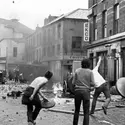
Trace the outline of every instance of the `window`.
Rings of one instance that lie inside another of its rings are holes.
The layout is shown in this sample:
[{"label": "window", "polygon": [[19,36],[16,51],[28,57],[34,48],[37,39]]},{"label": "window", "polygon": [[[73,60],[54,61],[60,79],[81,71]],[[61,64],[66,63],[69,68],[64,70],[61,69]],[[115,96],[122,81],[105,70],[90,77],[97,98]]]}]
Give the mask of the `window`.
[{"label": "window", "polygon": [[61,38],[61,24],[58,24],[58,38]]},{"label": "window", "polygon": [[13,50],[13,57],[17,57],[17,47],[14,47]]},{"label": "window", "polygon": [[92,39],[97,40],[97,25],[96,20],[97,16],[95,15],[93,18],[93,30],[94,38]]},{"label": "window", "polygon": [[43,51],[43,57],[46,56],[46,48],[44,48]]},{"label": "window", "polygon": [[96,41],[97,39],[97,29],[95,29],[95,32],[94,37]]},{"label": "window", "polygon": [[42,45],[42,33],[40,33],[40,45]]},{"label": "window", "polygon": [[119,4],[115,4],[117,5],[114,5],[114,31],[113,29],[114,34],[118,33],[118,26],[119,14]]},{"label": "window", "polygon": [[107,36],[107,11],[106,10],[102,12],[102,38],[108,37]]},{"label": "window", "polygon": [[74,37],[73,35],[72,40],[72,49],[81,49],[82,41],[82,37]]},{"label": "window", "polygon": [[58,44],[57,47],[57,55],[60,55],[60,44]]},{"label": "window", "polygon": [[48,58],[50,55],[50,47],[48,47],[47,54]]},{"label": "window", "polygon": [[93,0],[93,5],[97,3],[97,0]]},{"label": "window", "polygon": [[54,57],[55,53],[55,46],[53,44],[52,49],[52,54]]}]

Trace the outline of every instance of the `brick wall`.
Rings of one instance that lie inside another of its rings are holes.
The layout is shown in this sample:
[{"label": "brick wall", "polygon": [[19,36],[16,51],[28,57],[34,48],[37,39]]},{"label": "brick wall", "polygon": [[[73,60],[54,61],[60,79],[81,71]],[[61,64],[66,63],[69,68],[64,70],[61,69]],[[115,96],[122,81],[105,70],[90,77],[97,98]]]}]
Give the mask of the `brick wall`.
[{"label": "brick wall", "polygon": [[124,22],[125,18],[125,1],[123,0],[117,0],[117,2],[115,3],[116,0],[104,0],[102,3],[101,0],[97,0],[97,5],[93,7],[92,7],[93,3],[93,0],[89,0],[89,8],[91,8],[91,6],[93,10],[93,14],[89,17],[91,26],[90,28],[91,28],[90,34],[91,42],[94,41],[94,37],[93,30],[94,30],[92,25],[93,23],[93,16],[95,15],[97,16],[96,20],[97,24],[97,40],[102,39],[102,14],[103,10],[105,10],[106,8],[107,12],[107,37],[111,36],[112,34],[113,36],[113,29],[114,31],[113,27],[114,11],[114,6],[117,3],[119,3],[120,12],[119,13],[120,16],[118,22],[118,33],[124,32],[125,30],[125,20]]}]

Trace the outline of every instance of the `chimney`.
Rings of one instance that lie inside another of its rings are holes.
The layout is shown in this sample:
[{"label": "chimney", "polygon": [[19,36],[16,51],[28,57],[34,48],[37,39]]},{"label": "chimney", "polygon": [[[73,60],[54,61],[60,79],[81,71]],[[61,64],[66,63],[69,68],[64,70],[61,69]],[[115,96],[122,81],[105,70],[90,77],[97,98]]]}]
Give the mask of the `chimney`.
[{"label": "chimney", "polygon": [[36,30],[39,30],[40,28],[38,24],[37,25]]},{"label": "chimney", "polygon": [[57,16],[53,16],[49,15],[47,19],[46,17],[44,20],[44,25],[46,25],[57,18],[59,17]]},{"label": "chimney", "polygon": [[16,19],[11,19],[12,22],[18,22],[20,20]]}]

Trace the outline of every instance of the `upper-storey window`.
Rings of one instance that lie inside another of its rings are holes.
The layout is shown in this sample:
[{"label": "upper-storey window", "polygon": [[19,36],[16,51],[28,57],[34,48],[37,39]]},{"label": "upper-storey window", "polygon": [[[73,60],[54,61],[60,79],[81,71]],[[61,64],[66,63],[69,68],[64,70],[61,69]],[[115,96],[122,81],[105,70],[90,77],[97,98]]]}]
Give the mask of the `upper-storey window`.
[{"label": "upper-storey window", "polygon": [[58,34],[58,39],[62,38],[61,37],[61,24],[59,23],[57,27],[58,32],[57,30]]},{"label": "upper-storey window", "polygon": [[93,5],[97,3],[97,0],[93,0]]},{"label": "upper-storey window", "polygon": [[102,12],[102,38],[108,37],[107,36],[107,10],[106,10]]},{"label": "upper-storey window", "polygon": [[113,30],[114,34],[118,33],[118,26],[119,14],[119,4],[115,4],[117,5],[114,5],[114,29]]},{"label": "upper-storey window", "polygon": [[82,37],[77,36],[73,36],[72,39],[72,49],[80,49],[82,45]]},{"label": "upper-storey window", "polygon": [[17,47],[14,47],[13,50],[13,57],[17,57]]},{"label": "upper-storey window", "polygon": [[97,40],[97,25],[96,18],[97,18],[96,14],[93,18],[93,39],[96,40]]}]

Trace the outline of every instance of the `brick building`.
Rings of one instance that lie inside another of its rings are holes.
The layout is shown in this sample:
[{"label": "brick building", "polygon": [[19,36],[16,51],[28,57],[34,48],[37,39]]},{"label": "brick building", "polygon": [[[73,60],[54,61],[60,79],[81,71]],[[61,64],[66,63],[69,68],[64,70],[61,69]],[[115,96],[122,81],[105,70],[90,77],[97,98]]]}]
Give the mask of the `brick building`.
[{"label": "brick building", "polygon": [[88,39],[87,33],[85,36],[85,25],[87,29],[88,27],[88,20],[87,16],[88,14],[88,10],[86,9],[77,9],[67,14],[61,15],[62,16],[56,18],[55,15],[53,18],[52,16],[45,19],[45,24],[42,28],[37,27],[35,32],[27,38],[26,51],[27,49],[27,61],[30,63],[37,63],[47,65],[52,72],[54,73],[55,79],[55,80],[60,81],[61,81],[66,78],[67,73],[72,71],[72,65],[74,60],[81,60],[85,54],[83,50],[83,46],[88,43]]},{"label": "brick building", "polygon": [[94,67],[97,61],[97,57],[100,55],[102,55],[104,56],[104,60],[102,62],[100,69],[99,69],[101,74],[107,79],[114,80],[114,81],[123,76],[125,76],[125,20],[125,1],[123,0],[89,0],[89,15],[88,15],[90,26],[90,44],[88,47],[88,53],[87,53],[89,57],[92,57],[93,67]]}]

